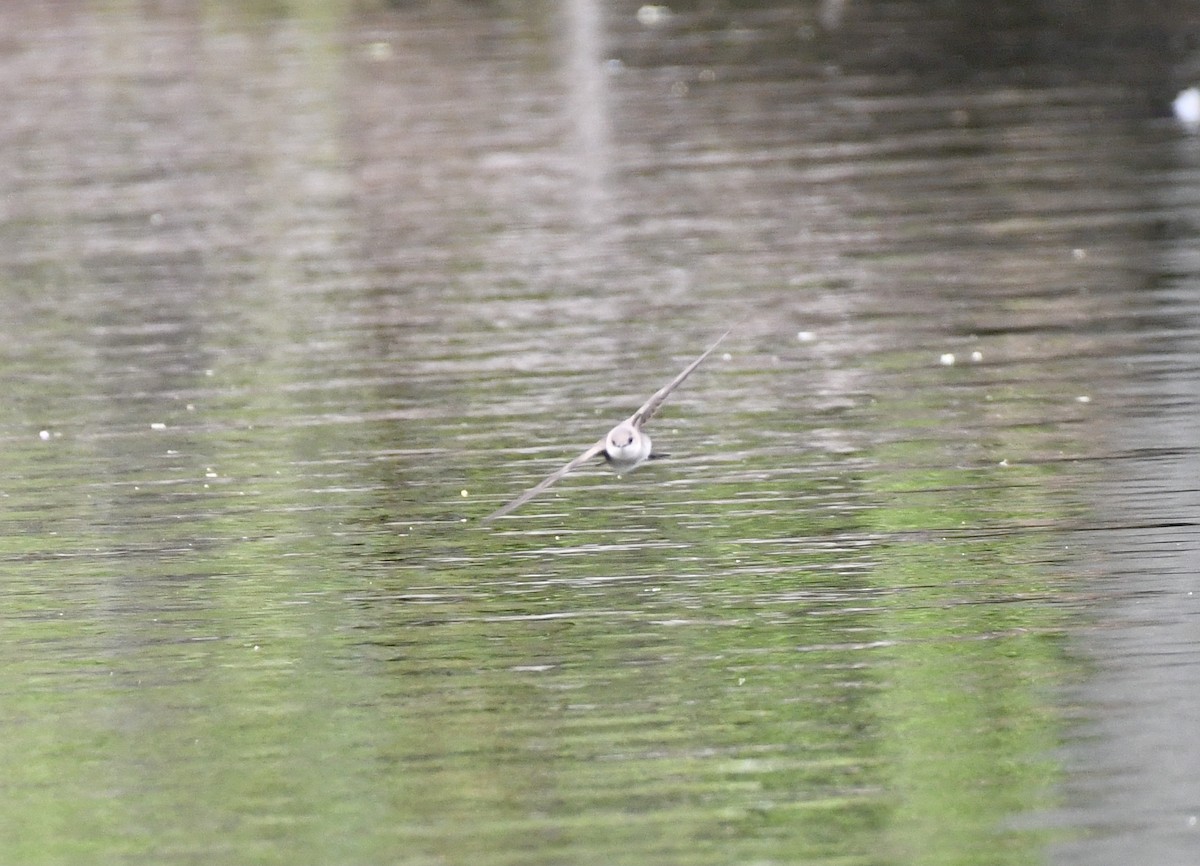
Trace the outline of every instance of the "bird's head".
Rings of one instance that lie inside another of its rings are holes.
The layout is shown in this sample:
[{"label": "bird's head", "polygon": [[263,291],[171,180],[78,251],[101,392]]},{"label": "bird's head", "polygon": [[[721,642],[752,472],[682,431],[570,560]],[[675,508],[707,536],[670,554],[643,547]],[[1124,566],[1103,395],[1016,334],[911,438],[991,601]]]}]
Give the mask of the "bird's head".
[{"label": "bird's head", "polygon": [[611,430],[608,439],[608,450],[621,450],[626,448],[633,444],[635,438],[633,429],[626,425],[621,425]]}]

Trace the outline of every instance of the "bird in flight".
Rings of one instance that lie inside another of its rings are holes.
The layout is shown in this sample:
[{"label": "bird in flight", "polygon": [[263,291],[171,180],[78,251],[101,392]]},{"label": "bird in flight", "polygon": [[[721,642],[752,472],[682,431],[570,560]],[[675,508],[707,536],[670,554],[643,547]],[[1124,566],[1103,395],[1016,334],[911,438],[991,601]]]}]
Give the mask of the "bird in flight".
[{"label": "bird in flight", "polygon": [[548,488],[564,476],[593,458],[602,455],[608,464],[618,473],[632,470],[647,460],[665,456],[653,453],[650,436],[643,431],[644,425],[652,419],[672,392],[704,361],[731,332],[732,327],[678,374],[675,378],[652,395],[639,409],[578,456],[501,508],[484,518],[484,522],[506,515]]}]

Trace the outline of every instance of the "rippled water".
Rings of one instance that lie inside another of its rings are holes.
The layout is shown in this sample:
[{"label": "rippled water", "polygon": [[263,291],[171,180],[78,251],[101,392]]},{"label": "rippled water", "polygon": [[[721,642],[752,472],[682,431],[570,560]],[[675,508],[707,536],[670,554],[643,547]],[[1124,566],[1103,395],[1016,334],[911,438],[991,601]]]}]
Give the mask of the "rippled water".
[{"label": "rippled water", "polygon": [[[655,7],[571,0],[560,8],[484,4],[160,5],[91,9],[18,2],[0,8],[0,278],[5,386],[0,696],[0,861],[16,863],[1129,863],[1190,864],[1196,843],[1195,556],[1198,142],[1166,114],[1189,73],[1187,7],[1079,19],[1064,5],[932,13],[923,4],[781,3]],[[724,345],[675,393],[650,431],[670,456],[620,480],[600,468],[580,471],[495,525],[478,520],[580,452],[735,322]]]}]

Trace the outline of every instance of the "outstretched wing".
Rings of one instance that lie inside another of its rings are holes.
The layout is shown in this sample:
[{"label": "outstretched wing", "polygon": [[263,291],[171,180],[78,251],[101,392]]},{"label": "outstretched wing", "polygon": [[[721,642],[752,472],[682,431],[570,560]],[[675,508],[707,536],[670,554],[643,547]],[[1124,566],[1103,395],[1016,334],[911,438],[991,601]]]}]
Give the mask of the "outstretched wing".
[{"label": "outstretched wing", "polygon": [[568,473],[605,451],[605,438],[601,438],[584,452],[503,507],[483,518],[484,522],[506,515],[548,488]]},{"label": "outstretched wing", "polygon": [[654,394],[629,418],[629,422],[639,429],[653,417],[674,389],[682,383],[717,347],[729,334],[734,329],[730,328],[707,349],[678,374],[674,379]]}]

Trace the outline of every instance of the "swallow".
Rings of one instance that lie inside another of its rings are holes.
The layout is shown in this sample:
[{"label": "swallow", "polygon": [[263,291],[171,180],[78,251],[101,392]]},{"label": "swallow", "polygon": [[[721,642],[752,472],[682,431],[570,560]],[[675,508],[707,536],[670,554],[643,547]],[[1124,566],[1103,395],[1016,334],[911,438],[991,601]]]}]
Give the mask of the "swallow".
[{"label": "swallow", "polygon": [[630,471],[648,460],[668,455],[653,453],[651,437],[642,429],[655,415],[672,392],[704,361],[731,332],[732,328],[727,331],[668,383],[657,391],[633,414],[615,426],[604,436],[578,456],[504,506],[484,518],[484,523],[508,514],[548,488],[564,476],[599,455],[618,473]]}]

